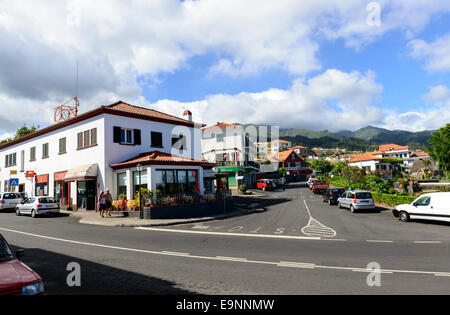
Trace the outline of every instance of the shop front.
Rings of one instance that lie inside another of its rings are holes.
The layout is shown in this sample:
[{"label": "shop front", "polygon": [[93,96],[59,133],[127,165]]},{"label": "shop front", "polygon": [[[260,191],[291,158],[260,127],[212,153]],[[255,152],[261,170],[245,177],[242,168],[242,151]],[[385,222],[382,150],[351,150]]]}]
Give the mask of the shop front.
[{"label": "shop front", "polygon": [[36,176],[35,187],[35,196],[48,196],[49,190],[49,175],[47,174],[45,175],[40,175]]},{"label": "shop front", "polygon": [[[96,209],[97,184],[98,164],[90,164],[77,167],[70,170],[65,174],[64,182],[68,184],[67,188],[69,192],[71,189],[71,186],[75,187],[75,200],[72,200],[72,204],[71,207],[79,211],[92,211]],[[69,197],[70,192],[68,194],[68,199],[70,202],[71,198]]]},{"label": "shop front", "polygon": [[65,178],[67,173],[67,171],[63,171],[65,172],[59,172],[54,174],[54,197],[58,202],[61,208],[66,208],[69,206],[70,198],[70,184],[69,182],[65,182]]}]

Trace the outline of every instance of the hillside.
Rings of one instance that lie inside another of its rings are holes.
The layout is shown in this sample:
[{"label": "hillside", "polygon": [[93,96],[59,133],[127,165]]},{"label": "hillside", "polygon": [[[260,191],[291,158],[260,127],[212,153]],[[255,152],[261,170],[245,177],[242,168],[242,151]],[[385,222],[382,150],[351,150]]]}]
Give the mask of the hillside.
[{"label": "hillside", "polygon": [[311,147],[320,147],[329,148],[344,147],[350,150],[368,150],[375,149],[380,144],[394,143],[401,145],[408,145],[412,148],[423,148],[428,144],[428,140],[433,131],[428,131],[412,132],[400,130],[390,130],[369,126],[353,132],[348,130],[345,130],[334,133],[327,130],[323,131],[313,131],[301,129],[280,129],[280,138],[285,140],[292,141],[294,145],[301,145]]}]

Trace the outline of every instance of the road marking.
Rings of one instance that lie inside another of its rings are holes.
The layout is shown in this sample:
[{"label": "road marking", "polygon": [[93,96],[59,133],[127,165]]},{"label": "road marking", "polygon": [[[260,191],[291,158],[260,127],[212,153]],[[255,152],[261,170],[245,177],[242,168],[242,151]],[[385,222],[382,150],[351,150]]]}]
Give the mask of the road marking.
[{"label": "road marking", "polygon": [[365,242],[374,243],[394,243],[394,241],[386,240],[368,240]]},{"label": "road marking", "polygon": [[443,242],[441,241],[414,241],[414,243],[419,244],[440,244]]},{"label": "road marking", "polygon": [[301,229],[302,233],[308,236],[313,236],[319,237],[332,238],[336,236],[336,231],[324,225],[317,220],[312,216],[308,206],[306,202],[306,200],[303,200],[309,216],[309,221],[307,225]]},{"label": "road marking", "polygon": [[196,225],[191,228],[193,229],[198,229],[205,230],[209,229],[210,226],[200,225]]},{"label": "road marking", "polygon": [[190,256],[190,254],[188,253],[173,252],[169,251],[162,251],[162,253],[170,255],[179,256]]},{"label": "road marking", "polygon": [[245,258],[230,257],[224,256],[216,256],[216,258],[218,258],[222,260],[233,261],[238,261],[245,262],[248,260]]},{"label": "road marking", "polygon": [[282,261],[276,266],[281,267],[297,268],[306,269],[315,269],[316,265],[314,264],[309,263],[291,262],[284,262]]},{"label": "road marking", "polygon": [[260,229],[261,231],[262,227],[258,227],[258,228],[252,231],[249,232],[252,233],[258,233]]},{"label": "road marking", "polygon": [[[249,260],[244,258],[224,257],[217,256],[213,257],[194,255],[190,255],[186,256],[179,256],[186,259],[198,259],[218,261],[230,261],[238,263],[247,263],[265,265],[289,267],[293,267],[310,269],[314,266],[315,269],[321,269],[336,270],[362,272],[363,270],[366,272],[374,272],[373,270],[361,268],[349,267],[327,266],[314,265],[313,263],[291,262],[276,262]],[[35,234],[14,230],[3,228],[0,227],[0,230],[13,233],[29,236],[33,238],[39,238],[56,241],[88,246],[134,252],[149,254],[168,256],[177,256],[184,253],[145,250],[122,247],[100,244],[77,241]],[[450,276],[450,272],[423,271],[401,270],[388,270],[380,269],[379,273],[398,273],[415,274],[439,276]]]},{"label": "road marking", "polygon": [[248,237],[269,238],[289,239],[304,240],[321,240],[321,237],[294,236],[282,235],[274,235],[256,234],[234,233],[222,232],[200,231],[185,230],[167,229],[160,228],[142,227],[137,227],[133,229],[140,230],[155,231],[159,232],[182,233],[192,234],[209,235],[232,236]]}]

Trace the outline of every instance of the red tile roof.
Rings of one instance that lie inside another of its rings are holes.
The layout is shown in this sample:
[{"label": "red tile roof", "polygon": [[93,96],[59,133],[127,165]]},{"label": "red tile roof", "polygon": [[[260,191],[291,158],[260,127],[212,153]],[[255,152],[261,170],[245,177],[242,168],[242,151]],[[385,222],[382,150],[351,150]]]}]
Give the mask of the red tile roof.
[{"label": "red tile roof", "polygon": [[395,150],[409,150],[409,146],[402,146],[394,144],[386,144],[384,145],[380,145],[379,147],[379,151],[386,152],[386,151],[390,151],[390,149]]},{"label": "red tile roof", "polygon": [[216,165],[205,160],[196,159],[188,158],[180,156],[173,155],[159,151],[151,151],[153,152],[142,153],[137,156],[127,160],[120,163],[109,165],[114,169],[121,169],[135,167],[139,164],[144,165],[172,165],[195,166],[201,166],[205,168],[211,168]]},{"label": "red tile roof", "polygon": [[187,123],[191,123],[190,121],[185,119],[164,113],[151,109],[128,104],[124,102],[121,101],[105,107],[111,110],[125,113],[129,113],[137,115],[168,120],[176,122]]},{"label": "red tile roof", "polygon": [[241,125],[237,125],[225,123],[226,122],[222,122],[215,125],[204,128],[203,130],[207,130],[213,128],[218,128],[222,129],[231,128],[242,127]]},{"label": "red tile roof", "polygon": [[376,160],[380,160],[381,158],[376,156],[376,155],[381,153],[377,152],[365,152],[365,153],[357,155],[353,155],[349,161],[349,163],[367,161]]}]

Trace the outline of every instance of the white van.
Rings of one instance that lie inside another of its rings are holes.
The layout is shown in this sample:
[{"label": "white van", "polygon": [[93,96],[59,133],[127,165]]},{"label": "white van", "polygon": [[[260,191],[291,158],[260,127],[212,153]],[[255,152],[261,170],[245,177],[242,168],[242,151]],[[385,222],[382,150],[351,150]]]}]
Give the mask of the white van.
[{"label": "white van", "polygon": [[410,204],[405,204],[396,206],[393,210],[394,216],[399,217],[400,221],[406,222],[412,219],[434,220],[450,222],[450,192],[443,192],[439,193],[431,193],[422,195],[415,200]]}]

